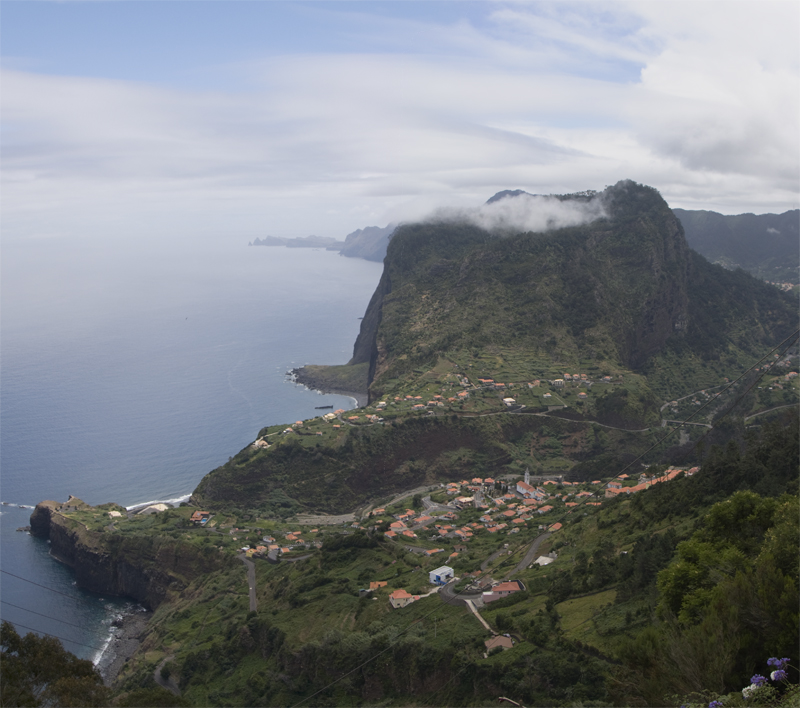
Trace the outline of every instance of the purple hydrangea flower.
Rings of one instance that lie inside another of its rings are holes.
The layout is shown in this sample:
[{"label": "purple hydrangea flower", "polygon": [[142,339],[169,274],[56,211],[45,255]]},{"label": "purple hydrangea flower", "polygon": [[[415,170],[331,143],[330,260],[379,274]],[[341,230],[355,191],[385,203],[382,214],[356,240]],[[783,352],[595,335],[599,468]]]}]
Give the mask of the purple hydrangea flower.
[{"label": "purple hydrangea flower", "polygon": [[715,700],[715,701],[710,702],[708,708],[723,708],[723,703]]},{"label": "purple hydrangea flower", "polygon": [[760,675],[754,675],[751,679],[751,684],[759,687],[765,684],[767,680],[764,676]]},{"label": "purple hydrangea flower", "polygon": [[789,658],[783,658],[779,659],[775,657],[772,657],[767,660],[767,664],[781,670],[785,669],[789,662]]},{"label": "purple hydrangea flower", "polygon": [[785,670],[781,669],[777,669],[771,673],[771,679],[774,681],[781,681],[786,680],[787,674]]}]

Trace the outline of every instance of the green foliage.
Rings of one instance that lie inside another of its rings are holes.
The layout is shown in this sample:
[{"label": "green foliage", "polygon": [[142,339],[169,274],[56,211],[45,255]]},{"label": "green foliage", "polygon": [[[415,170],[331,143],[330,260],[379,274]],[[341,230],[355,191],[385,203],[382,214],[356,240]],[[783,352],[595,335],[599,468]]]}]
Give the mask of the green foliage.
[{"label": "green foliage", "polygon": [[31,632],[21,638],[10,623],[3,621],[0,630],[2,681],[0,685],[0,704],[4,706],[107,706],[111,692],[103,685],[102,678],[89,661],[79,659],[64,649],[57,639],[50,637],[40,637]]},{"label": "green foliage", "polygon": [[798,215],[797,209],[780,214],[756,214],[724,215],[709,211],[689,211],[675,208],[675,213],[683,225],[689,245],[710,261],[721,264],[730,269],[740,267],[757,277],[768,280],[798,282]]},{"label": "green foliage", "polygon": [[149,708],[178,708],[187,707],[192,705],[187,699],[181,696],[177,696],[170,691],[159,686],[153,686],[149,688],[141,688],[125,693],[115,700],[113,705],[122,708],[141,708],[146,705]]},{"label": "green foliage", "polygon": [[763,499],[750,492],[740,492],[713,507],[705,517],[703,526],[687,541],[679,545],[677,560],[658,575],[664,624],[649,629],[620,650],[630,676],[641,683],[634,693],[651,702],[659,692],[687,693],[711,690],[720,693],[733,690],[751,675],[760,657],[776,653],[797,659],[798,607],[800,596],[795,568],[798,549],[800,505],[797,498]]}]

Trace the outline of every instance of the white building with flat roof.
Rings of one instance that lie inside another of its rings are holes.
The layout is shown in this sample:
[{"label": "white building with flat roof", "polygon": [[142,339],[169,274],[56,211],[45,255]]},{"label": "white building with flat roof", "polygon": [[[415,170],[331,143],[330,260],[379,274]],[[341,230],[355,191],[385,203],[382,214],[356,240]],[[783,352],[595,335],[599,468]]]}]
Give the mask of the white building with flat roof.
[{"label": "white building with flat roof", "polygon": [[434,570],[429,572],[430,583],[438,585],[445,585],[448,581],[453,579],[454,575],[453,569],[447,566],[443,566]]}]

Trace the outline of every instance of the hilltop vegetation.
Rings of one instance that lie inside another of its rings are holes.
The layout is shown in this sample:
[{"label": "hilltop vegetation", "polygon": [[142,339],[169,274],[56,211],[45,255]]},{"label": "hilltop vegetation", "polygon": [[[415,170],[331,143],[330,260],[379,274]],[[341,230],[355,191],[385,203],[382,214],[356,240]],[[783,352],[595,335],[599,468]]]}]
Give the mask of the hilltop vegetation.
[{"label": "hilltop vegetation", "polygon": [[[383,276],[368,306],[350,365],[300,369],[300,380],[331,390],[350,390],[361,381],[370,400],[367,413],[381,420],[314,420],[287,436],[280,427],[258,433],[271,447],[248,448],[200,482],[193,499],[201,505],[266,504],[277,490],[310,510],[353,510],[372,496],[432,482],[455,470],[467,476],[535,471],[568,473],[578,480],[625,464],[655,443],[661,425],[663,405],[676,401],[664,418],[674,417],[686,395],[708,399],[707,390],[721,390],[797,327],[797,312],[791,297],[745,274],[710,264],[687,247],[680,223],[655,189],[624,181],[598,195],[576,195],[576,201],[602,200],[607,215],[586,225],[538,233],[492,233],[465,222],[424,223],[398,227],[389,245]],[[680,454],[687,455],[704,430],[692,427],[684,433]],[[700,422],[711,426],[725,403],[719,399]],[[646,462],[671,462],[669,451],[660,446]],[[787,384],[785,405],[797,402],[797,383]],[[322,479],[326,494],[316,493]],[[767,409],[754,403],[752,413]]]},{"label": "hilltop vegetation", "polygon": [[[505,696],[529,706],[678,705],[740,690],[771,655],[798,665],[798,435],[797,314],[793,299],[745,274],[713,266],[688,248],[680,224],[655,190],[625,181],[601,194],[560,195],[560,201],[603,199],[605,216],[582,226],[537,233],[492,233],[463,222],[404,225],[391,238],[381,282],[368,306],[350,365],[307,370],[328,389],[363,385],[367,407],[260,430],[254,443],[202,479],[188,506],[152,515],[107,518],[118,507],[54,509],[57,552],[68,535],[111,569],[127,564],[116,576],[157,578],[163,592],[147,596],[155,612],[140,651],[126,666],[115,687],[127,699],[152,688],[155,668],[165,665],[192,705],[485,705]],[[446,562],[456,572],[459,590],[513,577],[524,589],[483,605],[478,616],[447,592],[433,593],[428,573]],[[548,490],[533,504],[513,492],[527,470]],[[254,564],[254,610],[250,607],[248,575],[235,556]],[[395,609],[388,598],[401,589],[411,604]],[[485,641],[502,634],[512,646],[488,648]],[[402,518],[417,518],[415,529],[394,526]],[[147,560],[144,549],[157,549],[159,561]],[[205,521],[191,521],[196,509],[207,511]],[[458,491],[474,494],[447,505]]]},{"label": "hilltop vegetation", "polygon": [[[312,705],[484,705],[504,695],[528,705],[680,705],[687,693],[705,691],[709,696],[739,690],[770,656],[786,656],[797,666],[798,599],[798,421],[796,413],[748,434],[742,444],[712,449],[699,473],[594,506],[562,507],[542,518],[563,524],[539,549],[557,556],[548,566],[526,566],[514,575],[527,589],[483,607],[480,614],[494,631],[512,636],[512,649],[487,653],[484,642],[491,636],[466,607],[444,603],[436,593],[395,611],[387,598],[398,587],[420,595],[429,591],[428,571],[441,565],[443,557],[419,552],[441,546],[444,539],[390,540],[379,531],[332,527],[315,529],[292,522],[271,521],[247,511],[215,516],[212,529],[184,523],[189,509],[173,510],[165,524],[151,518],[118,522],[129,539],[178,533],[186,544],[230,549],[230,540],[256,545],[264,534],[301,533],[311,547],[276,565],[255,557],[257,612],[249,612],[245,567],[225,565],[211,566],[158,606],[140,652],[127,665],[114,690],[123,698],[153,688],[152,674],[165,658],[188,704],[224,706],[293,705],[305,699]],[[451,562],[457,573],[500,579],[514,571],[528,546],[543,531],[534,524],[506,537],[479,532]],[[386,507],[373,524],[401,513],[408,501]],[[459,511],[459,524],[478,518],[481,510]],[[100,547],[115,537],[97,526]],[[369,595],[359,592],[370,584],[387,583]],[[74,512],[89,519],[92,510]]]},{"label": "hilltop vegetation", "polygon": [[800,280],[800,211],[793,210],[778,214],[757,214],[724,215],[711,211],[696,211],[673,209],[684,228],[689,245],[710,261],[731,269],[741,268],[759,278],[772,281],[786,281],[797,284]]}]

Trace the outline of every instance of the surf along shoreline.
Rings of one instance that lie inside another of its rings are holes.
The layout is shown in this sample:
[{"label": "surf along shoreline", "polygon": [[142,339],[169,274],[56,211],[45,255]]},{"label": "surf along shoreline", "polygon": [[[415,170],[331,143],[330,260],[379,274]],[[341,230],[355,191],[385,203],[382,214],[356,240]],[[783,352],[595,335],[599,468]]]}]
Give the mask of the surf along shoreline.
[{"label": "surf along shoreline", "polygon": [[[357,408],[364,408],[368,403],[368,391],[364,390],[358,390],[356,386],[342,384],[359,384],[361,371],[355,371],[356,367],[338,366],[317,366],[309,365],[290,370],[287,374],[293,382],[303,385],[308,389],[324,394],[332,394],[345,396],[355,400]],[[342,376],[342,369],[352,369],[355,376]]]}]

